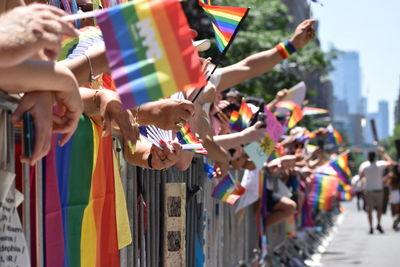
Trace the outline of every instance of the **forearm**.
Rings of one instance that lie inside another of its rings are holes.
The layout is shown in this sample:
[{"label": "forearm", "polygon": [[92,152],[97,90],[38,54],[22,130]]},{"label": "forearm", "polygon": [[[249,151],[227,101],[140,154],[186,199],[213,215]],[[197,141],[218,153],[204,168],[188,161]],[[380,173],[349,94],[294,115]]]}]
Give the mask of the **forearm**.
[{"label": "forearm", "polygon": [[125,159],[131,164],[140,167],[149,169],[150,168],[148,164],[148,158],[150,154],[151,149],[151,145],[148,141],[141,137],[140,142],[139,140],[136,144],[136,151],[134,154],[130,153],[130,150],[127,144],[125,144],[124,151]]},{"label": "forearm", "polygon": [[395,165],[396,163],[386,152],[382,152],[384,153],[381,153],[382,158],[390,164],[388,165]]},{"label": "forearm", "polygon": [[[82,86],[90,82],[90,75],[96,76],[100,74],[109,72],[108,62],[105,53],[105,48],[104,44],[88,50],[86,54],[90,59],[90,64],[86,56],[82,55],[73,59],[69,60],[65,60],[61,62],[63,64],[71,70],[75,76],[77,80],[79,85]],[[90,65],[91,65],[93,73],[91,73]]]},{"label": "forearm", "polygon": [[265,73],[272,69],[275,65],[282,61],[282,58],[276,48],[273,48],[266,51],[260,52],[256,54],[252,55],[237,63],[223,68],[221,70],[221,80],[217,88],[218,91],[220,92],[236,85]]},{"label": "forearm", "polygon": [[215,161],[224,162],[229,162],[229,156],[226,150],[220,146],[217,145],[212,139],[212,137],[209,137],[208,135],[208,137],[204,139],[203,144],[207,151],[208,152],[207,157]]},{"label": "forearm", "polygon": [[174,165],[178,170],[183,171],[189,168],[191,164],[194,153],[192,152],[186,151],[182,151],[182,155],[180,157],[178,162]]},{"label": "forearm", "polygon": [[99,102],[100,96],[101,90],[95,90],[87,88],[82,87],[80,88],[79,89],[80,95],[84,105],[84,113],[88,116],[98,115],[100,112]]},{"label": "forearm", "polygon": [[29,59],[13,67],[5,68],[0,69],[0,87],[4,90],[10,93],[17,93],[35,91],[65,91],[76,90],[78,85],[74,76],[70,70],[62,65],[53,62]]},{"label": "forearm", "polygon": [[232,148],[237,147],[240,145],[245,144],[251,142],[250,138],[241,132],[237,132],[239,133],[234,133],[222,135],[215,136],[213,137],[213,141],[219,146],[225,148],[223,149],[228,149]]}]

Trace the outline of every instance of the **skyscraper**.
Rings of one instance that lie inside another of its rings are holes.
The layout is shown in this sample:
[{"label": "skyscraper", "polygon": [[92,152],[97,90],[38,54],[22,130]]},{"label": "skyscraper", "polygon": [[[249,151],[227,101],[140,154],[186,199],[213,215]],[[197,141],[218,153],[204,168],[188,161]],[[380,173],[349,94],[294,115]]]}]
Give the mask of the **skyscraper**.
[{"label": "skyscraper", "polygon": [[384,139],[388,137],[389,135],[389,111],[388,102],[383,100],[379,101],[378,119],[377,126],[379,133],[379,138]]},{"label": "skyscraper", "polygon": [[347,52],[339,53],[338,57],[332,62],[334,70],[331,74],[333,85],[333,93],[336,99],[346,101],[347,103],[349,114],[363,114],[363,109],[361,95],[361,74],[359,60],[359,56],[358,52],[352,51]]}]

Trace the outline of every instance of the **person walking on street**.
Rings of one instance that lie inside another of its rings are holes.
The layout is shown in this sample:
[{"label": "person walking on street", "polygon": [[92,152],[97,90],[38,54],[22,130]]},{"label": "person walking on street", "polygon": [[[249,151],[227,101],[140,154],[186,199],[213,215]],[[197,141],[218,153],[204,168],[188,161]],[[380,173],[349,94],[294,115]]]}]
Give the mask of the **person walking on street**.
[{"label": "person walking on street", "polygon": [[373,226],[373,221],[372,214],[374,207],[377,212],[377,225],[376,229],[381,233],[385,233],[384,232],[381,225],[381,220],[383,201],[383,173],[385,169],[389,166],[395,165],[395,163],[385,151],[382,147],[378,148],[380,154],[383,159],[376,161],[376,153],[372,151],[368,153],[368,160],[362,163],[359,168],[359,176],[363,179],[365,186],[365,199],[367,206],[368,220],[370,228],[370,234],[373,234],[374,231]]}]

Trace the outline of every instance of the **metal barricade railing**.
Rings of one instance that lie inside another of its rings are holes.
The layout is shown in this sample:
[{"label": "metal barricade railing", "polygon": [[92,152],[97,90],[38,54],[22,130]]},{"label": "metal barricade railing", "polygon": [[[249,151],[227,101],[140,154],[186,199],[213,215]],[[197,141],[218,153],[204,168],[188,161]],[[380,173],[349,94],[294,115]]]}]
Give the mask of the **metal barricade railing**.
[{"label": "metal barricade railing", "polygon": [[[186,266],[196,266],[196,257],[201,256],[204,260],[204,266],[237,266],[239,262],[243,261],[247,262],[255,257],[253,249],[259,249],[259,239],[256,226],[255,205],[247,207],[241,221],[235,212],[235,207],[217,200],[211,197],[215,184],[219,181],[208,179],[203,170],[203,157],[196,156],[188,170],[182,172],[172,168],[162,171],[147,170],[130,165],[119,154],[122,183],[125,193],[133,243],[120,251],[121,266],[164,266],[165,242],[165,216],[164,218],[166,184],[179,183],[186,187],[185,206],[186,223],[184,225],[184,257]],[[37,194],[35,201],[37,207],[30,207],[30,189],[29,166],[24,166],[24,181],[23,225],[28,246],[30,246],[31,230],[36,234],[37,241],[34,248],[37,266],[44,266],[43,251],[43,202],[41,167],[40,163],[37,167],[35,185]],[[287,242],[284,224],[279,224],[268,229],[268,245],[271,253],[288,245],[287,253],[281,253],[282,257],[289,255],[302,256],[296,250],[299,246],[308,251],[314,250],[315,246],[308,244],[303,246],[301,242]],[[14,139],[14,130],[10,122],[12,110],[16,107],[16,101],[8,96],[0,93],[0,110],[5,110],[7,119],[10,126],[7,131],[7,143],[6,168],[14,172],[14,153],[13,149]],[[30,218],[32,208],[36,208],[36,229],[31,229]],[[322,214],[317,218],[329,226],[331,218],[326,214]],[[309,233],[306,237],[318,244],[319,233]],[[244,172],[234,171],[233,175],[240,180]],[[201,246],[201,250],[197,250],[197,246]],[[278,262],[280,259],[271,259]],[[201,251],[203,255],[197,254]]]}]

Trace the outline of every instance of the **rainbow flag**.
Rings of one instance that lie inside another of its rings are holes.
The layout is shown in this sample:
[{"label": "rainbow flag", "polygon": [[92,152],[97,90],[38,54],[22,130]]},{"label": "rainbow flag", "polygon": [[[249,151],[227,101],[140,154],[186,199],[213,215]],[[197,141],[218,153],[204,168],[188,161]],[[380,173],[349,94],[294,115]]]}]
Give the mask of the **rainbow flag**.
[{"label": "rainbow flag", "polygon": [[[180,144],[199,144],[203,143],[199,141],[193,133],[190,128],[189,124],[187,124],[178,131],[180,132],[177,132],[177,138]],[[204,148],[202,149],[193,149],[192,151],[196,153],[203,154],[207,154],[207,150]]]},{"label": "rainbow flag", "polygon": [[314,209],[325,210],[331,210],[333,207],[333,202],[334,198],[337,194],[337,190],[339,182],[337,178],[328,175],[316,174],[313,181],[311,191],[309,197],[310,204]]},{"label": "rainbow flag", "polygon": [[339,181],[338,190],[339,196],[339,200],[343,201],[341,200],[347,201],[352,199],[352,186],[344,183],[345,182]]},{"label": "rainbow flag", "polygon": [[234,131],[239,132],[248,127],[250,122],[253,115],[253,113],[251,109],[245,101],[242,101],[239,111],[233,111],[231,112],[230,121],[230,128]]},{"label": "rainbow flag", "polygon": [[329,113],[329,111],[325,109],[318,108],[312,107],[304,107],[302,110],[304,116],[316,115],[325,114]]},{"label": "rainbow flag", "polygon": [[352,176],[350,168],[348,162],[348,153],[346,153],[336,158],[334,161],[330,162],[330,166],[335,170],[340,180],[344,182],[345,184],[350,185],[351,183],[351,178]]},{"label": "rainbow flag", "polygon": [[219,183],[214,189],[212,196],[213,197],[229,204],[233,205],[240,197],[240,196],[244,194],[245,190],[245,188],[241,186],[241,184],[237,181],[228,173]]},{"label": "rainbow flag", "polygon": [[289,119],[286,124],[288,130],[294,127],[303,117],[303,113],[300,107],[294,102],[290,100],[285,100],[283,101],[279,101],[276,105],[276,107],[280,108],[284,108],[288,109],[291,113],[291,115]]},{"label": "rainbow flag", "polygon": [[[117,189],[115,178],[115,158],[113,157],[111,136],[103,138],[101,137],[102,131],[101,127],[96,125],[88,118],[82,116],[77,129],[70,141],[62,147],[57,146],[57,136],[53,137],[51,150],[45,160],[44,191],[44,218],[45,260],[47,266],[119,266],[119,262],[120,234],[117,209],[116,205],[118,198],[115,193]],[[126,245],[131,242],[124,239],[123,241]],[[126,216],[125,225],[128,219]]]},{"label": "rainbow flag", "polygon": [[228,49],[239,29],[242,22],[243,22],[249,11],[249,8],[235,7],[219,6],[211,5],[211,0],[198,0],[199,5],[201,6],[211,21],[212,25],[215,35],[217,46],[220,52],[225,53]]},{"label": "rainbow flag", "polygon": [[128,108],[169,96],[178,91],[182,91],[192,88],[201,88],[206,82],[202,74],[198,53],[192,43],[190,29],[180,3],[176,0],[137,0],[105,9],[96,13],[97,22],[102,30],[106,48],[106,52],[112,76],[124,108]]},{"label": "rainbow flag", "polygon": [[101,31],[98,27],[90,26],[79,29],[79,37],[71,37],[65,36],[61,43],[61,51],[58,60],[59,61],[67,59],[69,60],[82,55],[92,46],[99,43],[103,43],[103,37]]},{"label": "rainbow flag", "polygon": [[334,145],[338,145],[344,142],[344,140],[340,133],[337,130],[333,128],[332,124],[331,124],[326,127],[326,128],[328,132],[329,137],[331,141]]}]

